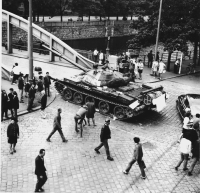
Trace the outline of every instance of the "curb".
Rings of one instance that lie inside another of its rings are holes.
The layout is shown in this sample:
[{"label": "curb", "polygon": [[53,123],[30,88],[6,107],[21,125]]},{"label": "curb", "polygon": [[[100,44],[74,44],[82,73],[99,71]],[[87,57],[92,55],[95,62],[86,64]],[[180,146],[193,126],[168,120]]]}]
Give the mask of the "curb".
[{"label": "curb", "polygon": [[185,74],[184,74],[173,76],[166,78],[164,78],[160,80],[158,80],[147,82],[145,83],[151,83],[160,82],[166,80],[180,77],[194,74],[200,73],[200,70],[197,71],[193,73]]},{"label": "curb", "polygon": [[[27,114],[29,114],[38,110],[42,107],[38,106],[34,108],[33,108],[31,112],[30,112],[26,110],[19,112],[17,116],[19,117],[20,116]],[[53,92],[51,93],[55,95],[51,98],[53,99],[47,103],[46,108],[52,103],[54,103],[52,102],[56,99],[56,95],[55,92]],[[9,119],[5,118],[4,120],[3,118],[3,121],[8,120],[10,120],[10,117]]]}]

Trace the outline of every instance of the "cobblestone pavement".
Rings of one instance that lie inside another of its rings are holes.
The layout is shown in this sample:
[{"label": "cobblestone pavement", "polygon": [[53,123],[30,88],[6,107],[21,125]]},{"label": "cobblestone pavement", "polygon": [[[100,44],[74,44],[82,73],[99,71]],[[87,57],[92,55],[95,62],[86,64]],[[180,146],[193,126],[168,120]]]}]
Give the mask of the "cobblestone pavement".
[{"label": "cobblestone pavement", "polygon": [[[181,121],[175,106],[175,100],[179,94],[195,92],[200,94],[200,88],[183,85],[173,82],[165,81],[161,83],[155,83],[151,85],[162,84],[170,94],[167,108],[160,113],[153,111],[144,114],[130,121],[111,121],[111,126],[112,138],[109,142],[111,153],[114,159],[114,163],[107,160],[104,148],[100,150],[101,154],[99,155],[94,152],[94,148],[99,144],[99,133],[105,118],[106,117],[97,113],[96,116],[97,127],[89,126],[84,127],[83,138],[74,131],[74,124],[73,117],[79,107],[75,105],[62,100],[59,94],[54,102],[46,109],[47,115],[47,119],[40,119],[40,111],[19,117],[20,136],[16,148],[17,152],[13,155],[9,155],[9,146],[7,142],[6,131],[9,121],[2,122],[1,139],[1,183],[0,192],[33,192],[35,187],[36,177],[34,174],[35,158],[38,154],[39,149],[46,148],[45,163],[48,173],[48,181],[44,186],[45,192],[52,193],[63,193],[67,192],[72,193],[99,193],[103,192],[114,193],[187,193],[200,193],[200,165],[198,164],[195,168],[193,176],[189,177],[183,172],[181,167],[177,173],[174,168],[179,159],[179,153],[177,139],[181,132]],[[127,165],[132,156],[133,146],[133,136],[139,136],[143,144],[144,158],[147,167],[146,171],[147,179],[145,180],[140,179],[140,171],[138,165],[134,165],[131,170],[129,175],[125,175],[121,172]],[[62,117],[62,124],[64,135],[68,138],[68,143],[63,143],[58,133],[53,136],[51,144],[45,141],[52,128],[52,124],[56,111],[60,106],[63,110]]]}]

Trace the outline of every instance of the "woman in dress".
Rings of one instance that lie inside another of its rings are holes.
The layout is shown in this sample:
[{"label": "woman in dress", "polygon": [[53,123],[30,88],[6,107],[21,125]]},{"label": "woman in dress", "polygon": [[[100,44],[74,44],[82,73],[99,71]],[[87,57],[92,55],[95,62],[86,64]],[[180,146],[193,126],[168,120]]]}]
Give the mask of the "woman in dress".
[{"label": "woman in dress", "polygon": [[7,132],[8,143],[10,143],[10,154],[12,154],[16,152],[15,147],[17,143],[17,139],[19,138],[19,127],[17,123],[17,119],[15,118],[11,118],[12,122],[8,125]]}]

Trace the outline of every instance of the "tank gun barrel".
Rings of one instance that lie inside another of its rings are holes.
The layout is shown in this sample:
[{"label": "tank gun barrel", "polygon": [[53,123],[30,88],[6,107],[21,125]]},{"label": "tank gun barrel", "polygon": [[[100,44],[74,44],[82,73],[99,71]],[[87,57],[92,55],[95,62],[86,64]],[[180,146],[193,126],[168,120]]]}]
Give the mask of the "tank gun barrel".
[{"label": "tank gun barrel", "polygon": [[163,86],[159,86],[159,87],[154,88],[144,91],[143,91],[139,94],[143,94],[141,95],[146,94],[153,91],[159,90],[163,90]]}]

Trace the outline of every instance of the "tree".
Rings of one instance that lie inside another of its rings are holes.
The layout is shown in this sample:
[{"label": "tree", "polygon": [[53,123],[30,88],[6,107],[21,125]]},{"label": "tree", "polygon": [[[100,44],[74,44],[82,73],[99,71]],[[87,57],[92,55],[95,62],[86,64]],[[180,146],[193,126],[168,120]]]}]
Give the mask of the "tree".
[{"label": "tree", "polygon": [[20,12],[19,12],[18,8],[23,1],[24,0],[2,0],[2,9],[6,10],[12,13],[19,15]]},{"label": "tree", "polygon": [[[194,53],[194,63],[196,62],[197,50],[198,43],[200,40],[200,16],[199,12],[200,8],[200,2],[197,0],[168,0],[163,2],[161,19],[160,32],[160,42],[163,42],[166,50],[168,50],[170,56],[173,51],[177,49],[184,52],[187,52],[187,41],[190,41],[194,43],[195,52]],[[134,43],[139,44],[144,46],[148,46],[152,44],[155,44],[157,28],[159,7],[160,0],[152,0],[148,2],[144,0],[145,1],[135,1],[135,14],[141,15],[142,17],[148,15],[149,18],[148,21],[134,22],[132,23],[132,27],[138,30],[138,34],[136,34],[134,38],[130,41],[129,40],[129,45]],[[170,63],[168,63],[168,71],[170,68]],[[141,11],[141,7],[145,8]]]}]

